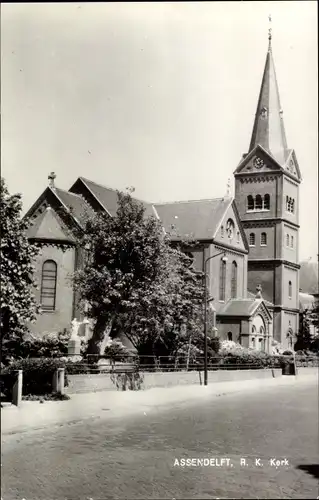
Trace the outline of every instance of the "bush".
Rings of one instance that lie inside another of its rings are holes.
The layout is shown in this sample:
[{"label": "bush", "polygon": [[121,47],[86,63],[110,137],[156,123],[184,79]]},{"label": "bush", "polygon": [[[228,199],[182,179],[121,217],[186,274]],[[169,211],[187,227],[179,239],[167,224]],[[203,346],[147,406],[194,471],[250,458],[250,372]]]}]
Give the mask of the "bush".
[{"label": "bush", "polygon": [[118,390],[126,391],[127,390],[141,390],[143,382],[143,375],[138,372],[131,373],[117,373],[111,374],[111,380],[114,384]]},{"label": "bush", "polygon": [[277,356],[270,355],[264,352],[243,348],[240,350],[235,350],[228,352],[223,352],[219,357],[219,365],[234,365],[241,366],[242,369],[249,368],[273,368],[280,367],[280,362]]},{"label": "bush", "polygon": [[56,358],[62,356],[66,356],[68,353],[68,344],[70,337],[68,330],[64,329],[63,331],[57,334],[49,334],[39,338],[33,337],[27,338],[21,342],[16,344],[13,354],[14,359],[27,358]]},{"label": "bush", "polygon": [[[33,359],[30,358],[26,359],[15,361],[4,369],[1,373],[6,374],[10,374],[17,370],[23,370],[23,395],[43,395],[52,393],[52,384],[53,376],[57,368],[65,367],[65,362],[58,359],[47,358],[39,359],[35,358]],[[69,385],[66,373],[65,372],[65,386]]]},{"label": "bush", "polygon": [[123,345],[120,341],[116,340],[112,340],[105,348],[104,353],[104,358],[122,362],[127,361],[131,361],[132,357],[134,358],[135,356],[132,352]]}]

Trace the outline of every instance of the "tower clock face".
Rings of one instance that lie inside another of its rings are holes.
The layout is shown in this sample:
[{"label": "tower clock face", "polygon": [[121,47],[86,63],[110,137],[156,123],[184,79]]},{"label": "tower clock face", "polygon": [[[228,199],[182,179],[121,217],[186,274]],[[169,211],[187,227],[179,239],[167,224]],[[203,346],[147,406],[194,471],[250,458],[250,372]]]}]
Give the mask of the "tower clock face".
[{"label": "tower clock face", "polygon": [[259,168],[258,169],[264,166],[265,165],[263,160],[261,158],[257,157],[254,160],[253,164],[255,168]]}]

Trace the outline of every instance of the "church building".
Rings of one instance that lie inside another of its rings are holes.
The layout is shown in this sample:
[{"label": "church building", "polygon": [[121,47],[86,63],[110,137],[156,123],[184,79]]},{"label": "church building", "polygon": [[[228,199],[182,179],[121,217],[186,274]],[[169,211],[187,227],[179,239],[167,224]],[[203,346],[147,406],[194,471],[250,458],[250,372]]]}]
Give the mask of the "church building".
[{"label": "church building", "polygon": [[[157,204],[143,201],[147,215],[152,215],[160,220],[165,231],[170,234],[172,242],[190,238],[196,241],[196,247],[192,248],[195,268],[206,272],[209,291],[209,306],[214,312],[218,337],[235,341],[244,346],[270,352],[273,340],[280,342],[284,348],[292,348],[298,328],[299,300],[299,268],[298,259],[300,171],[294,150],[288,148],[286,138],[271,45],[271,35],[269,44],[249,149],[243,156],[234,172],[235,184],[235,197],[230,196],[230,186],[222,198]],[[67,192],[55,186],[55,173],[50,173],[49,185],[25,215],[32,221],[29,231],[29,239],[41,245],[41,253],[38,258],[36,276],[40,287],[36,292],[43,311],[31,328],[33,334],[37,336],[58,332],[70,327],[72,319],[83,320],[72,285],[71,275],[81,265],[83,253],[76,243],[77,233],[82,230],[85,214],[103,212],[112,217],[117,213],[117,192],[80,176]]]}]

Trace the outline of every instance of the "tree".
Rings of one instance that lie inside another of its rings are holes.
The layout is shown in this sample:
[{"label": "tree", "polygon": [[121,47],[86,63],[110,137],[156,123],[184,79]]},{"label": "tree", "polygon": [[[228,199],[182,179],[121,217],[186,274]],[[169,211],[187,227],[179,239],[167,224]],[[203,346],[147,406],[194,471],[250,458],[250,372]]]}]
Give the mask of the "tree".
[{"label": "tree", "polygon": [[1,177],[0,196],[0,221],[1,251],[0,262],[1,284],[1,329],[2,359],[6,360],[11,354],[13,347],[17,342],[21,342],[27,330],[27,322],[35,320],[38,308],[32,289],[36,285],[34,279],[34,261],[39,249],[34,245],[29,243],[26,233],[29,223],[21,218],[22,203],[20,194],[10,195],[4,181]]},{"label": "tree", "polygon": [[176,349],[183,336],[183,325],[187,324],[189,332],[202,313],[203,295],[202,277],[197,274],[191,264],[191,260],[178,248],[171,248],[169,238],[164,235],[161,224],[155,217],[146,216],[144,206],[132,198],[130,192],[124,193],[118,192],[118,209],[114,217],[102,214],[87,219],[80,245],[88,251],[84,266],[75,273],[74,282],[79,294],[82,304],[86,303],[88,316],[95,320],[93,334],[88,345],[88,353],[99,354],[106,330],[114,337],[120,331],[124,333],[140,353],[169,352]]}]

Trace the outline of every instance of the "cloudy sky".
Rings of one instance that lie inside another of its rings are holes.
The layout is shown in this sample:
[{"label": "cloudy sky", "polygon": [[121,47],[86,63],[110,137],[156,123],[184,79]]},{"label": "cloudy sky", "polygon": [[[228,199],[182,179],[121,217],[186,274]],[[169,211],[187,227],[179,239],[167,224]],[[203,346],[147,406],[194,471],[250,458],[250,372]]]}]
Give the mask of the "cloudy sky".
[{"label": "cloudy sky", "polygon": [[56,171],[56,185],[67,190],[79,175],[116,189],[134,186],[136,196],[152,202],[219,197],[225,195],[227,183],[242,156],[248,150],[268,43],[268,14],[272,16],[273,50],[289,148],[295,148],[303,177],[300,201],[300,258],[316,258],[318,237],[317,119],[317,1],[268,2],[111,3],[1,4],[1,65],[2,171],[11,192],[22,192],[26,211],[45,188],[49,171]]}]

